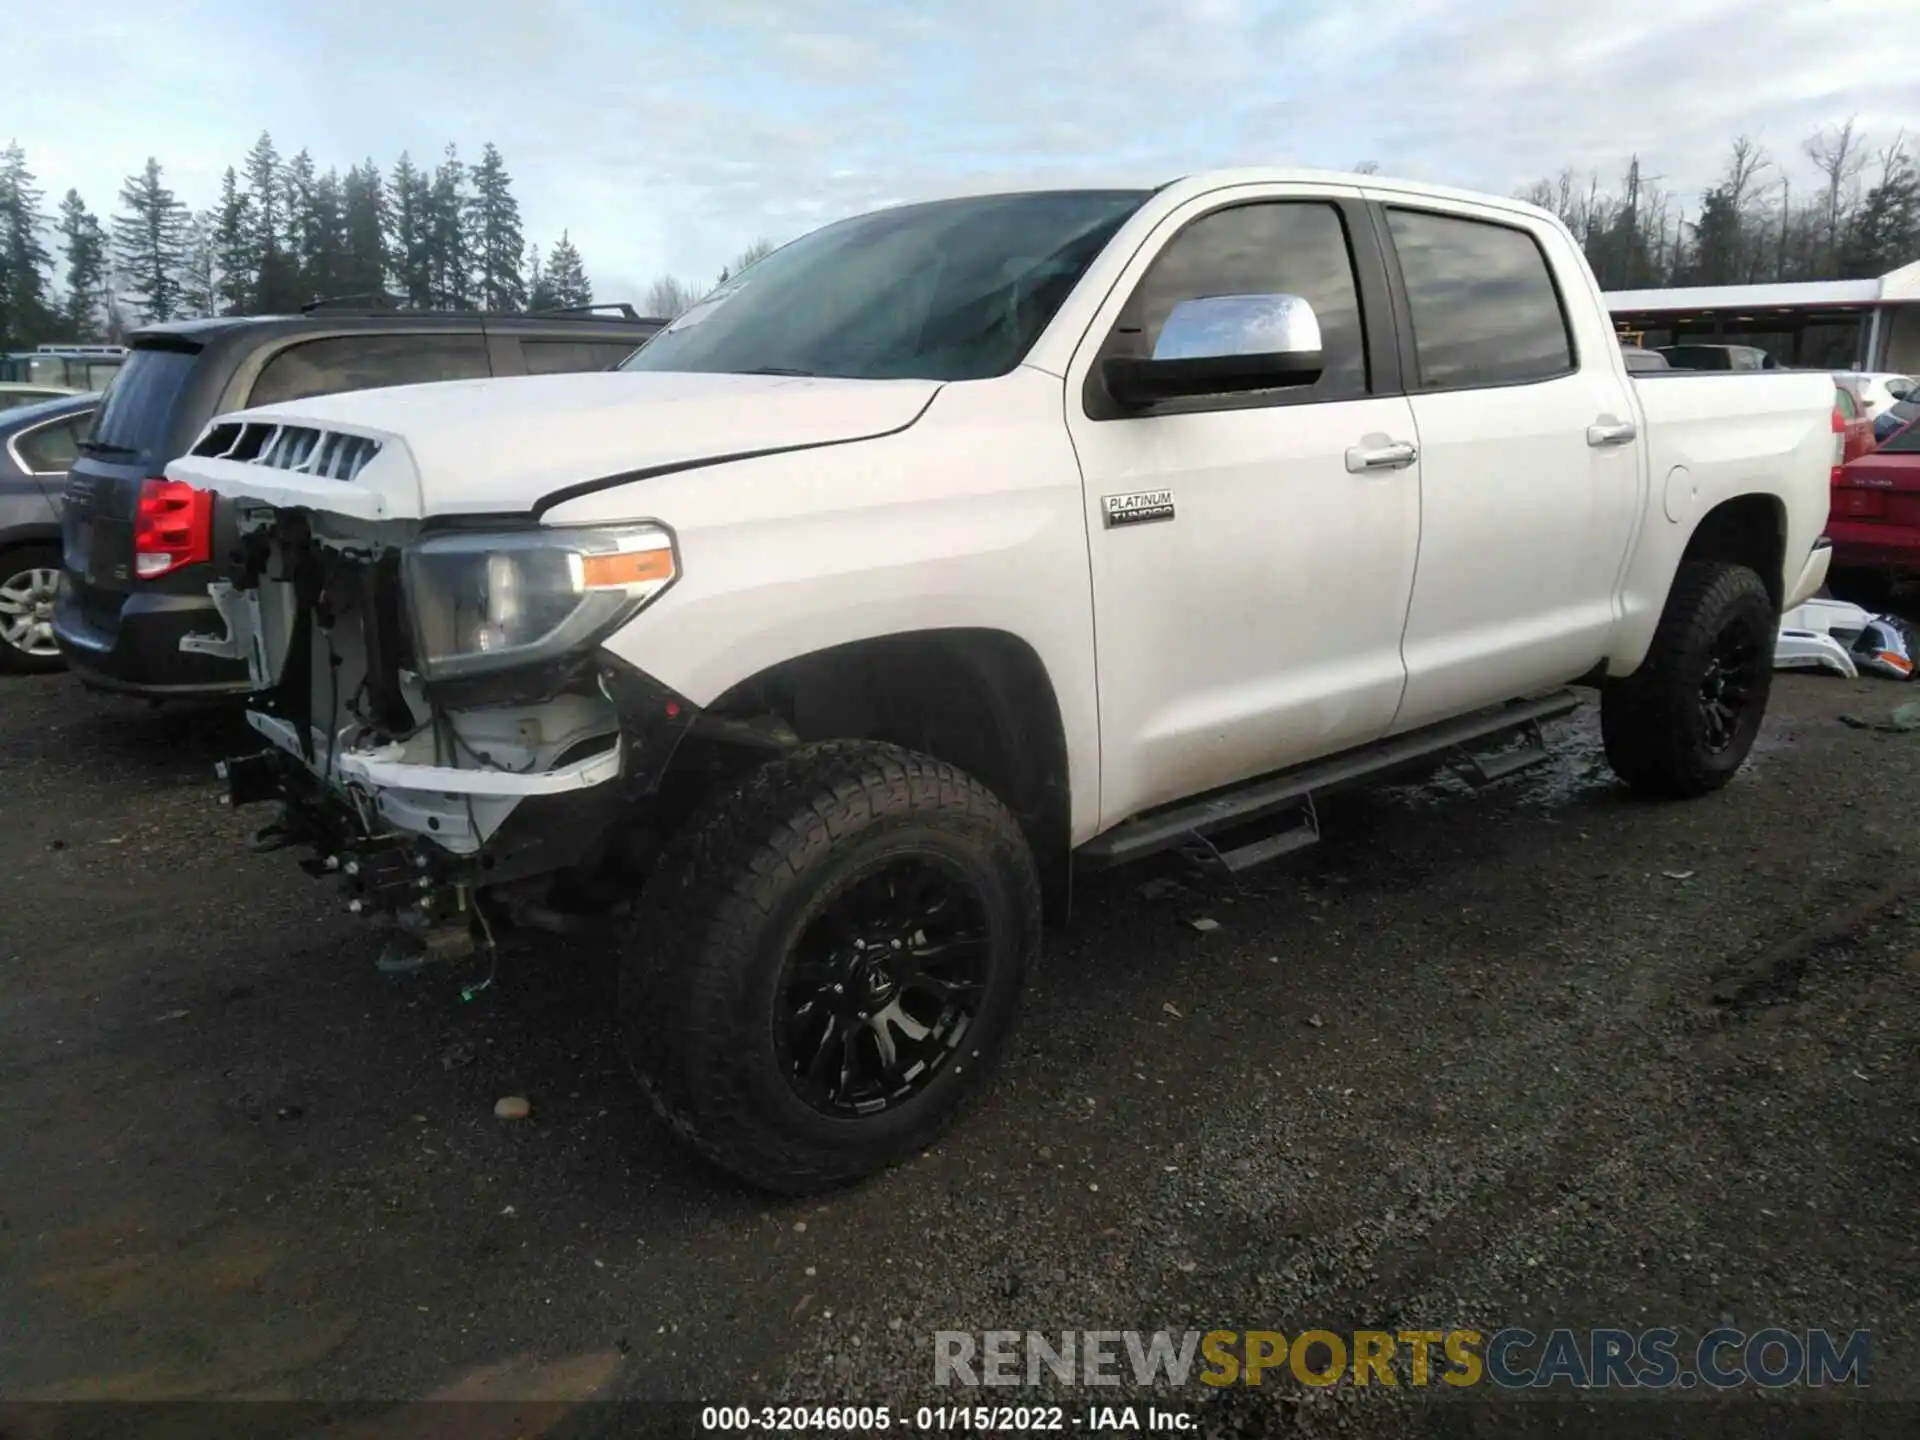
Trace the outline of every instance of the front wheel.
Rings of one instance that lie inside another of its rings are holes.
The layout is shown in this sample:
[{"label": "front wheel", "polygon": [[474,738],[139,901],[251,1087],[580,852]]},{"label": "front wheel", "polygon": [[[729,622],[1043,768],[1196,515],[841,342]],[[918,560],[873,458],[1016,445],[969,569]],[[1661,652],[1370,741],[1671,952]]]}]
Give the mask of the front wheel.
[{"label": "front wheel", "polygon": [[1770,693],[1778,618],[1764,583],[1752,569],[1731,563],[1696,561],[1681,565],[1646,659],[1633,675],[1607,682],[1602,693],[1602,731],[1607,757],[1616,774],[1639,792],[1673,798],[1692,798],[1722,787],[1742,765],[1759,731]]},{"label": "front wheel", "polygon": [[919,1152],[945,1130],[980,1087],[1012,1022],[1020,989],[1040,943],[1040,894],[1033,860],[1017,821],[980,783],[944,762],[872,741],[808,745],[732,784],[698,816],[641,899],[621,978],[622,1025],[631,1065],[655,1107],[674,1129],[719,1166],[767,1190],[804,1194],[844,1184]]}]

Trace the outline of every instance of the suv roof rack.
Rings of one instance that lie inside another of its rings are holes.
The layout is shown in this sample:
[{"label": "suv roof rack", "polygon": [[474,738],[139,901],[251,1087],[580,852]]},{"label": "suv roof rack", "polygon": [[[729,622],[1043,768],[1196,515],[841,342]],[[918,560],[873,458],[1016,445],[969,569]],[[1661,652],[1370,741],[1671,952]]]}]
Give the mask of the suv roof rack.
[{"label": "suv roof rack", "polygon": [[363,292],[352,294],[317,298],[300,306],[300,313],[304,315],[325,311],[362,309],[384,311],[397,311],[406,308],[403,298],[382,292]]},{"label": "suv roof rack", "polygon": [[528,315],[543,318],[593,318],[604,312],[615,312],[620,318],[637,323],[666,323],[640,315],[632,305],[626,302],[612,302],[566,307],[553,307],[526,311]]},{"label": "suv roof rack", "polygon": [[556,307],[525,311],[504,311],[415,309],[403,298],[382,291],[317,298],[300,306],[300,314],[405,314],[426,317],[479,316],[483,318],[521,318],[586,320],[616,318],[632,323],[664,325],[667,321],[643,316],[628,302],[612,302],[570,307]]}]

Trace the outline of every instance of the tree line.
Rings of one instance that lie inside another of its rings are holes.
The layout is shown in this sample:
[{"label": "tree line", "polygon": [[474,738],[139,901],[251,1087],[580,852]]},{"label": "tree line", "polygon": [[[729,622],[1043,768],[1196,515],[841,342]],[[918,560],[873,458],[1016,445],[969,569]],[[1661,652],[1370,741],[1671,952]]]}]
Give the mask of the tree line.
[{"label": "tree line", "polygon": [[215,204],[196,212],[170,188],[157,158],[126,179],[106,221],[70,188],[52,212],[19,143],[0,151],[0,351],[41,343],[113,340],[133,324],[192,317],[286,312],[327,297],[392,295],[413,309],[514,311],[590,305],[594,294],[579,251],[566,231],[545,250],[527,242],[504,158],[491,142],[470,167],[451,143],[430,169],[403,153],[385,176],[370,159],[345,171],[320,170],[306,149],[285,158],[264,132],[240,165],[226,168]]},{"label": "tree line", "polygon": [[[567,231],[546,250],[526,242],[506,163],[491,142],[470,167],[451,143],[431,168],[403,153],[385,175],[373,162],[321,172],[306,149],[286,159],[264,132],[240,165],[226,168],[215,204],[195,212],[169,188],[156,158],[125,180],[106,222],[71,188],[52,212],[19,144],[0,150],[0,351],[46,342],[115,339],[133,323],[206,315],[285,312],[326,296],[391,294],[414,309],[548,309],[592,304],[593,288]],[[1559,215],[1580,241],[1604,289],[1875,277],[1920,257],[1920,165],[1904,132],[1876,147],[1851,119],[1809,135],[1795,153],[1811,167],[1795,170],[1748,137],[1735,139],[1716,182],[1694,195],[1668,189],[1632,155],[1616,187],[1568,168],[1517,193]],[[670,275],[655,280],[641,300],[644,313],[670,318],[684,312],[707,288]],[[721,272],[720,282],[774,248],[764,239],[748,247]]]},{"label": "tree line", "polygon": [[1904,132],[1876,147],[1851,119],[1822,128],[1802,142],[1793,158],[1809,163],[1798,171],[1747,136],[1734,139],[1717,180],[1695,196],[1671,191],[1630,156],[1617,186],[1605,187],[1597,173],[1580,176],[1569,168],[1519,191],[1519,197],[1555,212],[1580,240],[1603,290],[1873,278],[1920,258],[1920,167]]}]

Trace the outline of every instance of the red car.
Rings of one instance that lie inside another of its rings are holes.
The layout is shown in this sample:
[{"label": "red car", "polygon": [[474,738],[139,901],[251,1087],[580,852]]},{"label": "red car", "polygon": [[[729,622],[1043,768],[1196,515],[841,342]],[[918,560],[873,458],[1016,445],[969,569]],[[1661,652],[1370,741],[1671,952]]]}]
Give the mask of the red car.
[{"label": "red car", "polygon": [[1839,467],[1872,451],[1875,446],[1873,421],[1864,394],[1847,380],[1836,380],[1836,395],[1833,428],[1836,435],[1842,437],[1836,448],[1835,483],[1838,483]]},{"label": "red car", "polygon": [[1834,594],[1867,605],[1883,600],[1893,581],[1920,578],[1920,420],[1889,436],[1878,448],[1835,469],[1828,532],[1834,547],[1829,584]]}]

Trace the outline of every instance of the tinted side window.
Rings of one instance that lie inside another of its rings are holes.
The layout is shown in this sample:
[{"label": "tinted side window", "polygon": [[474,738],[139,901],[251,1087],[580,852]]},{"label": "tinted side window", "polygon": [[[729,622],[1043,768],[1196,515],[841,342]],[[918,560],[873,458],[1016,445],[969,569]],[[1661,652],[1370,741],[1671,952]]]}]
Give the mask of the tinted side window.
[{"label": "tinted side window", "polygon": [[529,375],[603,370],[615,367],[637,348],[637,344],[601,341],[543,340],[521,340],[521,348]]},{"label": "tinted side window", "polygon": [[1520,383],[1549,378],[1573,369],[1571,339],[1544,255],[1530,233],[1509,226],[1406,210],[1388,209],[1389,226],[1409,298],[1421,389]]},{"label": "tinted side window", "polygon": [[484,337],[477,334],[369,335],[330,338],[294,344],[271,359],[258,377],[246,404],[254,406],[355,390],[439,381],[490,377],[491,372]]},{"label": "tinted side window", "polygon": [[1366,392],[1368,371],[1358,291],[1346,232],[1339,208],[1322,202],[1250,203],[1213,212],[1191,222],[1160,253],[1127,302],[1103,353],[1149,357],[1167,318],[1177,302],[1224,295],[1280,293],[1298,295],[1311,303],[1322,333],[1324,371],[1313,387],[1289,387],[1287,394],[1323,399],[1352,398]]},{"label": "tinted side window", "polygon": [[30,472],[38,474],[65,473],[78,456],[78,443],[91,419],[91,413],[84,413],[25,432],[16,437],[14,447]]}]

